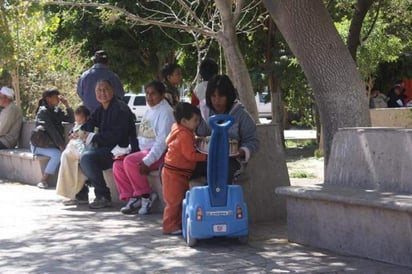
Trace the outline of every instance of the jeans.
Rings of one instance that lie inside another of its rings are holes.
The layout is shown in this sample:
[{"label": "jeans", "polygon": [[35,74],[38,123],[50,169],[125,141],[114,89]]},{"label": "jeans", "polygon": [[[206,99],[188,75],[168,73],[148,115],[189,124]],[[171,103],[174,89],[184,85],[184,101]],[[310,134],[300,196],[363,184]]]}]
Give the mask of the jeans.
[{"label": "jeans", "polygon": [[83,172],[89,180],[94,189],[95,194],[96,198],[100,198],[104,197],[108,200],[111,201],[110,189],[108,188],[104,179],[103,172],[104,170],[112,168],[113,162],[111,148],[102,147],[100,148],[90,148],[85,150],[82,154],[80,160],[80,166]]},{"label": "jeans", "polygon": [[47,156],[50,158],[48,162],[44,171],[44,173],[51,174],[55,174],[60,163],[60,160],[62,152],[57,148],[46,148],[34,147],[33,145],[29,145],[31,146],[31,151],[36,155],[40,155]]}]

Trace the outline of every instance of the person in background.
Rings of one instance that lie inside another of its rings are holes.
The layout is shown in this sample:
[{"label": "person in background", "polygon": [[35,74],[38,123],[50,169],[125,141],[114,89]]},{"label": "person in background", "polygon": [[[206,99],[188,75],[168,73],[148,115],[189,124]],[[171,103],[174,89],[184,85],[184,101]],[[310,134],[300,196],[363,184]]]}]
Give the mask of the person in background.
[{"label": "person in background", "polygon": [[4,108],[0,111],[0,149],[5,149],[14,148],[17,144],[19,137],[23,121],[22,111],[13,101],[14,93],[13,89],[3,86],[0,90],[0,107]]},{"label": "person in background", "polygon": [[388,106],[389,108],[393,108],[404,107],[405,105],[404,99],[405,97],[402,87],[400,85],[396,85],[390,89],[388,96],[389,98],[388,102]]},{"label": "person in background", "polygon": [[79,166],[79,159],[85,147],[81,135],[82,133],[80,129],[83,124],[85,124],[90,114],[89,110],[85,106],[81,105],[74,111],[75,123],[73,128],[70,132],[69,138],[70,140],[61,156],[61,162],[58,175],[56,190],[57,194],[70,199],[63,202],[66,205],[88,204],[88,187],[85,185],[86,177],[81,170]]},{"label": "person in background", "polygon": [[192,94],[192,105],[197,99],[199,103],[199,108],[201,112],[202,117],[205,121],[209,116],[209,109],[206,104],[206,97],[205,99],[207,85],[208,81],[214,76],[218,74],[218,66],[215,60],[209,58],[205,58],[201,63],[199,69],[199,73],[202,79],[202,81],[196,86],[194,90],[194,94]]},{"label": "person in background", "polygon": [[176,104],[180,101],[180,95],[178,90],[177,87],[182,81],[182,74],[181,67],[175,63],[165,64],[161,71],[163,78],[164,78],[165,92],[164,96],[165,98],[173,108],[174,108]]},{"label": "person in background", "polygon": [[164,163],[164,155],[167,148],[165,141],[173,123],[174,123],[173,110],[164,97],[165,91],[165,86],[160,81],[154,81],[145,86],[146,99],[148,107],[143,117],[139,127],[138,140],[140,151],[135,153],[130,154],[123,159],[115,161],[113,165],[113,173],[116,185],[119,192],[120,200],[128,201],[120,210],[122,214],[133,214],[137,213],[145,215],[149,213],[153,203],[156,199],[157,195],[152,189],[149,184],[147,176],[151,171],[159,168]]},{"label": "person in background", "polygon": [[[74,123],[74,113],[68,102],[60,93],[57,89],[46,89],[43,93],[36,111],[36,127],[42,127],[45,131],[51,144],[46,147],[38,147],[32,144],[31,145],[31,150],[34,155],[42,155],[47,156],[50,158],[43,173],[41,180],[37,185],[40,188],[44,189],[48,188],[47,180],[51,174],[55,174],[59,166],[62,151],[65,149],[65,140],[63,122]],[[66,114],[62,109],[58,107],[59,103],[65,104]]]},{"label": "person in background", "polygon": [[80,167],[90,183],[94,187],[95,197],[94,201],[88,205],[93,209],[99,209],[111,206],[111,194],[104,178],[103,171],[112,168],[114,157],[112,151],[118,147],[123,148],[127,153],[137,151],[136,129],[134,115],[126,104],[121,100],[114,96],[114,88],[109,80],[104,79],[98,81],[95,89],[96,97],[100,105],[91,115],[85,124],[81,126],[81,131],[84,131],[83,138],[86,147],[80,158]]},{"label": "person in background", "polygon": [[176,123],[172,125],[172,129],[166,140],[168,148],[165,158],[165,162],[162,171],[162,187],[163,195],[166,205],[163,216],[163,234],[180,235],[182,232],[181,228],[182,224],[182,204],[186,191],[189,190],[189,179],[198,161],[206,161],[207,155],[196,151],[195,144],[195,136],[194,132],[199,124],[201,117],[200,111],[197,107],[185,102],[181,102],[176,105],[174,113]]},{"label": "person in background", "polygon": [[372,89],[372,90],[370,94],[370,108],[387,108],[388,106],[388,97],[376,89]]},{"label": "person in background", "polygon": [[118,76],[108,68],[109,59],[107,53],[103,50],[97,50],[92,58],[94,65],[83,73],[80,78],[77,84],[77,92],[83,103],[89,110],[91,114],[100,104],[96,98],[95,89],[97,82],[102,79],[106,79],[110,82],[113,87],[115,96],[119,98],[119,99],[123,99],[124,94],[124,90]]},{"label": "person in background", "polygon": [[[258,141],[256,133],[256,125],[253,119],[241,103],[237,99],[237,93],[231,81],[227,75],[216,75],[209,80],[206,91],[206,105],[210,108],[209,116],[217,114],[228,114],[232,116],[234,120],[234,124],[230,127],[228,132],[229,138],[234,139],[238,142],[238,153],[236,156],[230,157],[229,162],[228,177],[231,182],[242,172],[254,151],[256,151],[258,146]],[[198,162],[196,167],[192,175],[192,179],[206,176],[207,170],[206,162]],[[210,136],[211,131],[208,125],[208,121],[202,120],[196,132],[198,136]]]}]

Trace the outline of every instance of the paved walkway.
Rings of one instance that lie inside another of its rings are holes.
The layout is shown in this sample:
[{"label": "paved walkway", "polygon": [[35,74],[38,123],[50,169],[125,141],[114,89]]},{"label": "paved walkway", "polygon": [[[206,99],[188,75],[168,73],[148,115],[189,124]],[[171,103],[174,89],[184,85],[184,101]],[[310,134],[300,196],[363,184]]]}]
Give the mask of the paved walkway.
[{"label": "paved walkway", "polygon": [[188,248],[181,237],[161,235],[161,214],[142,216],[125,216],[118,212],[119,205],[109,210],[92,211],[86,206],[74,207],[66,207],[61,204],[61,199],[55,195],[54,190],[41,190],[31,186],[0,181],[0,273],[220,273],[404,273],[412,273],[411,269],[364,259],[336,254],[287,242],[286,226],[271,223],[252,225],[249,245],[241,245],[230,239],[215,239],[202,241],[194,248]]}]

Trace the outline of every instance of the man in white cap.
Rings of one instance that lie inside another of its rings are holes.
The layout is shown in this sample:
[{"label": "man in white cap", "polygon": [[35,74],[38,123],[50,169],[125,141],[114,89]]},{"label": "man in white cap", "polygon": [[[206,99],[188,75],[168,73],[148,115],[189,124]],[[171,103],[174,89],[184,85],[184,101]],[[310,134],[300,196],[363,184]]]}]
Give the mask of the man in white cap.
[{"label": "man in white cap", "polygon": [[13,89],[3,86],[0,90],[0,106],[4,108],[0,113],[0,149],[4,149],[13,148],[17,145],[23,120],[22,112],[20,108],[13,103],[14,93]]}]

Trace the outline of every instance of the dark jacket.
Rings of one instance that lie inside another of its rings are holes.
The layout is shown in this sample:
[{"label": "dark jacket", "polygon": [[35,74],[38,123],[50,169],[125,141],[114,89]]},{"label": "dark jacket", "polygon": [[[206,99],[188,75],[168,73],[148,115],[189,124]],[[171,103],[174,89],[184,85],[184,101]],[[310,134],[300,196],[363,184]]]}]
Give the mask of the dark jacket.
[{"label": "dark jacket", "polygon": [[74,113],[72,109],[68,108],[66,113],[61,109],[57,107],[51,108],[47,106],[41,106],[38,111],[36,118],[36,127],[41,125],[45,130],[55,147],[64,147],[65,145],[64,126],[63,128],[62,122],[74,123]]},{"label": "dark jacket", "polygon": [[110,81],[114,88],[114,92],[116,97],[123,99],[124,94],[124,90],[118,76],[113,72],[105,65],[100,63],[95,64],[89,69],[83,73],[78,82],[77,87],[77,92],[79,96],[82,100],[85,106],[92,112],[101,104],[96,100],[95,90],[96,84],[98,80],[106,79]]},{"label": "dark jacket", "polygon": [[130,143],[132,151],[137,151],[137,144],[136,129],[134,115],[126,104],[122,101],[114,97],[106,110],[100,105],[91,115],[89,119],[81,128],[82,130],[96,133],[91,142],[98,147],[106,147],[111,149],[118,145],[121,147],[127,147]]},{"label": "dark jacket", "polygon": [[406,96],[403,94],[397,95],[396,93],[392,92],[389,93],[388,107],[390,108],[394,108],[403,107],[404,105],[404,100]]}]

